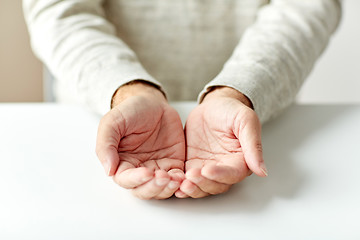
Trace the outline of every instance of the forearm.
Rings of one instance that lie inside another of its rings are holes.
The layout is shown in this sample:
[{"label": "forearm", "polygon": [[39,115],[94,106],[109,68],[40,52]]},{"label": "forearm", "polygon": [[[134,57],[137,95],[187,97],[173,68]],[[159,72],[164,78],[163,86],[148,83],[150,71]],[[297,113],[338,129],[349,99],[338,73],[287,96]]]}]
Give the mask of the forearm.
[{"label": "forearm", "polygon": [[122,40],[118,38],[114,27],[106,18],[102,5],[103,0],[86,0],[80,1],[66,0],[60,1],[38,0],[23,0],[23,4],[26,22],[27,22],[34,52],[47,66],[58,81],[67,88],[69,93],[98,113],[103,114],[109,110],[112,96],[118,87],[136,79],[142,79],[161,86],[154,78],[147,73],[138,60],[135,54]]},{"label": "forearm", "polygon": [[312,69],[316,61],[326,47],[331,35],[338,25],[341,14],[340,2],[336,0],[275,0],[260,11],[256,22],[244,34],[239,44],[219,75],[207,85],[199,97],[200,101],[212,86],[227,86],[235,89],[247,96],[251,101],[255,110],[263,122],[276,115],[293,101],[301,85]]}]

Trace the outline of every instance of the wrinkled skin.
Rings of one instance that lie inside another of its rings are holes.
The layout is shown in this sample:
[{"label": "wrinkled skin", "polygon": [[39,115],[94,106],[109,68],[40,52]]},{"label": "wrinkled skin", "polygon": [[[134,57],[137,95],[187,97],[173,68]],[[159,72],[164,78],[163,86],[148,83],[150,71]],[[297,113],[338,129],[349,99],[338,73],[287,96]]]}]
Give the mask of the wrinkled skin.
[{"label": "wrinkled skin", "polygon": [[113,108],[101,120],[99,125],[96,148],[96,152],[107,174],[113,177],[114,181],[124,188],[131,189],[134,195],[142,199],[163,199],[168,198],[175,194],[179,198],[193,197],[198,198],[225,192],[234,184],[241,181],[253,172],[259,176],[267,176],[267,171],[262,157],[261,136],[261,126],[257,116],[251,107],[251,102],[246,97],[236,90],[226,87],[219,87],[207,94],[203,102],[192,111],[187,120],[184,133],[179,115],[168,103],[162,93],[152,85],[139,82],[121,87],[113,97]]},{"label": "wrinkled skin", "polygon": [[177,112],[167,102],[152,98],[149,99],[150,96],[136,96],[127,98],[102,118],[99,126],[97,144],[97,153],[99,158],[108,174],[113,177],[114,181],[124,188],[131,189],[134,195],[142,199],[162,199],[171,197],[179,187],[184,178],[185,143],[181,120]]},{"label": "wrinkled skin", "polygon": [[205,197],[210,194],[217,194],[225,192],[230,188],[230,186],[241,181],[253,172],[260,176],[267,175],[262,156],[260,129],[261,129],[260,123],[254,111],[239,101],[235,99],[227,97],[217,97],[206,100],[192,111],[187,120],[185,130],[187,146],[186,177],[176,195],[183,198],[189,196],[195,198]]}]

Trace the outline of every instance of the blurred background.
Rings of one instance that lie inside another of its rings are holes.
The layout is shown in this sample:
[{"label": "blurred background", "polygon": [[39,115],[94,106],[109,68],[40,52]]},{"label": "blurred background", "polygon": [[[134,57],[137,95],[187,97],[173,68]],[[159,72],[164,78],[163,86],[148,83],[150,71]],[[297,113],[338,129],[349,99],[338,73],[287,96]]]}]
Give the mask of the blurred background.
[{"label": "blurred background", "polygon": [[[297,98],[298,103],[360,103],[360,27],[360,0],[344,0],[343,17],[341,24],[325,52],[316,65],[313,71],[303,86]],[[36,59],[31,50],[27,31],[22,13],[21,0],[0,0],[0,102],[39,102],[44,100],[43,73],[43,68],[41,63]]]},{"label": "blurred background", "polygon": [[35,102],[43,100],[42,77],[42,65],[34,56],[30,48],[29,39],[23,16],[21,0],[0,0],[0,102],[22,102],[26,101]]}]

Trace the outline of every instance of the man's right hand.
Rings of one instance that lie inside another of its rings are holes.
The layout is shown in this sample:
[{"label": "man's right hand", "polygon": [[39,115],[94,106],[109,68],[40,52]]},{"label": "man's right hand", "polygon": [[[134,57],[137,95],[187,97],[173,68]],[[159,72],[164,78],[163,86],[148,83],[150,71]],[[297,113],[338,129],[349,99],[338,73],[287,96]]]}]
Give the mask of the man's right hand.
[{"label": "man's right hand", "polygon": [[108,175],[113,177],[114,181],[124,188],[131,189],[134,195],[142,199],[162,199],[171,197],[179,187],[184,178],[185,144],[184,132],[180,118],[177,112],[170,106],[162,93],[154,87],[144,82],[138,81],[121,87],[114,96],[113,107],[101,120],[99,126],[96,147],[96,152]]}]

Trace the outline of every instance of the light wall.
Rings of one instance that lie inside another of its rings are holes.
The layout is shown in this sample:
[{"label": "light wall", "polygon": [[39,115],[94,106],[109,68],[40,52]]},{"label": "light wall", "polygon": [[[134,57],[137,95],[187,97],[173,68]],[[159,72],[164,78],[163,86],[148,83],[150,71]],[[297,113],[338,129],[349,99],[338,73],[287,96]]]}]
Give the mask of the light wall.
[{"label": "light wall", "polygon": [[360,16],[360,0],[343,0],[343,16],[342,21],[337,31],[331,40],[329,45],[325,52],[319,60],[312,73],[306,81],[301,90],[297,98],[298,102],[310,104],[315,103],[325,103],[329,104],[336,103],[360,103]]},{"label": "light wall", "polygon": [[0,0],[0,102],[21,102],[28,101],[33,102],[42,101],[43,97],[42,90],[42,65],[34,56],[30,48],[29,39],[23,16],[21,4],[21,0]]},{"label": "light wall", "polygon": [[[360,0],[344,0],[343,18],[340,27],[332,39],[329,46],[316,65],[312,73],[303,86],[297,98],[298,103],[360,103],[360,29],[359,25],[360,21]],[[34,56],[31,51],[29,44],[29,40],[22,14],[21,4],[21,0],[0,0],[0,102],[42,101],[43,97],[42,90],[42,65]]]}]

